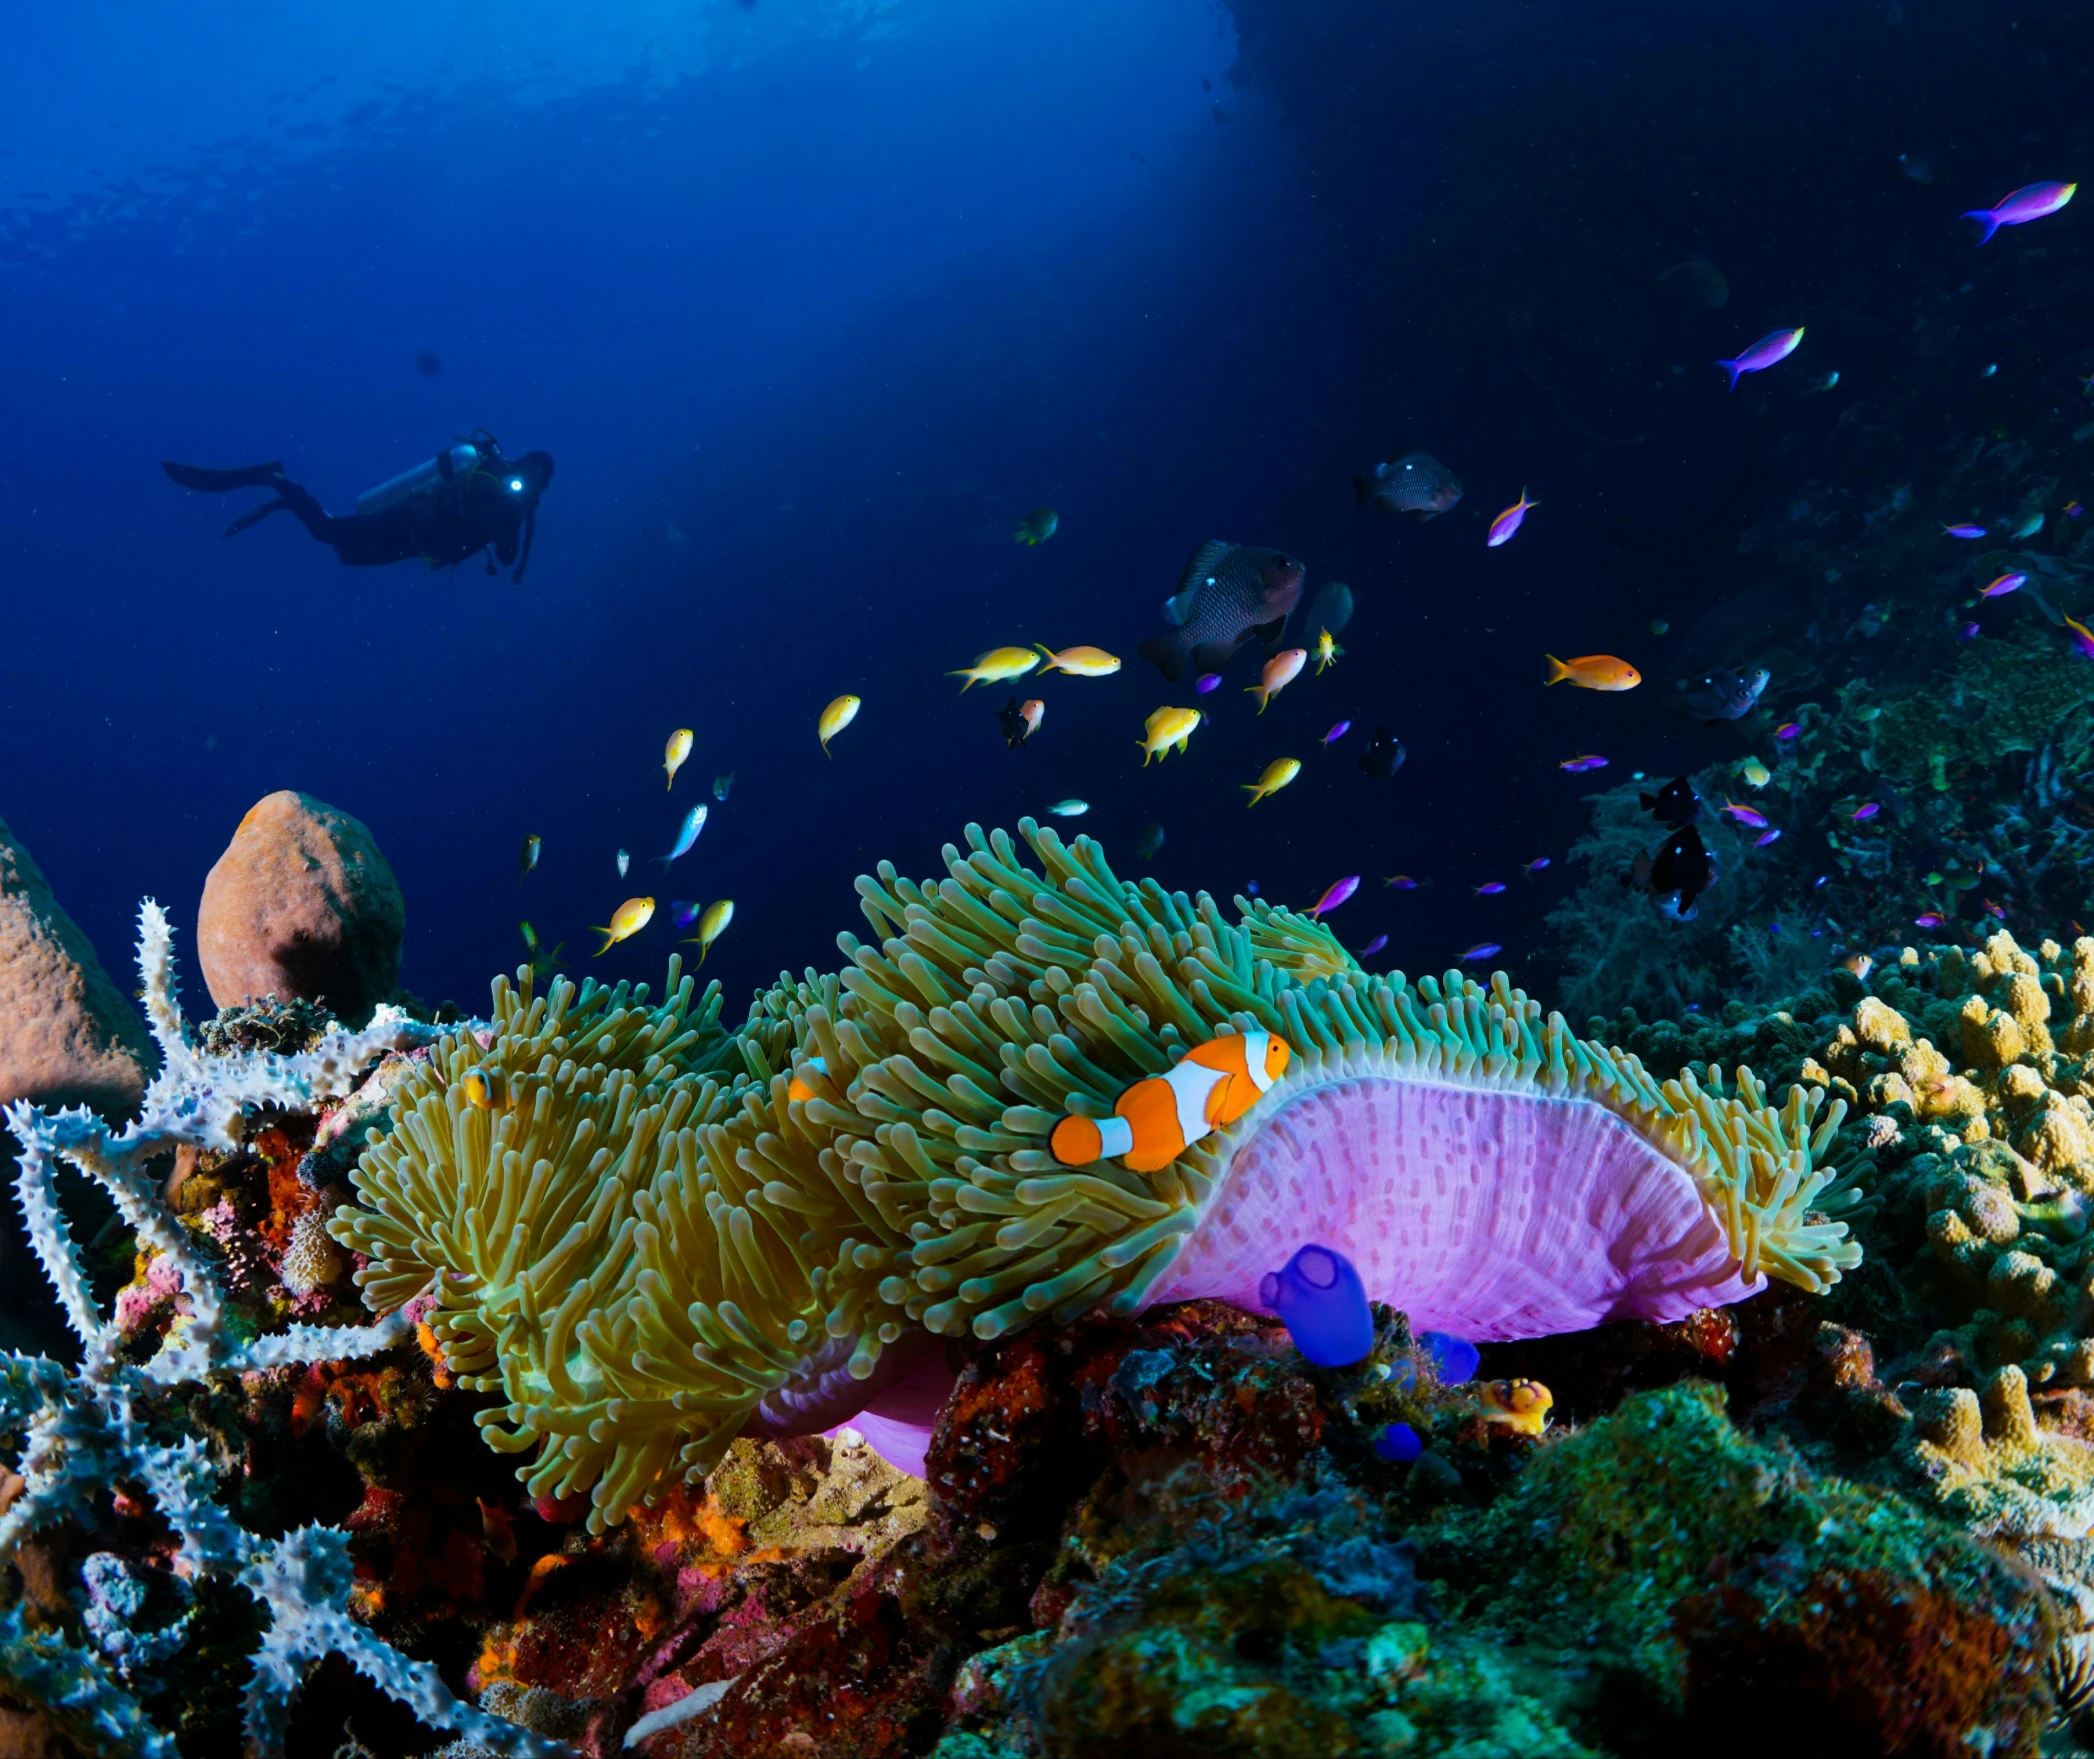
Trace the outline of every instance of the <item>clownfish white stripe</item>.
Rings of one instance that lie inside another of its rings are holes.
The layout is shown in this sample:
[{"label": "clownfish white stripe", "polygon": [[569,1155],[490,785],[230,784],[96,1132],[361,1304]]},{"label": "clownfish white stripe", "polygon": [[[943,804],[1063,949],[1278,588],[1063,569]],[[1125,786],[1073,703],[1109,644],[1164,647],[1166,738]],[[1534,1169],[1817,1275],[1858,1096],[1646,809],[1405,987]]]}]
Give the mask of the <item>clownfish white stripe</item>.
[{"label": "clownfish white stripe", "polygon": [[1188,1057],[1175,1065],[1163,1078],[1174,1095],[1180,1147],[1196,1143],[1209,1133],[1213,1127],[1209,1117],[1209,1102],[1216,1088],[1228,1079],[1227,1072],[1198,1063]]},{"label": "clownfish white stripe", "polygon": [[1118,1157],[1130,1152],[1134,1144],[1133,1125],[1129,1119],[1117,1115],[1095,1120],[1100,1139],[1100,1157]]},{"label": "clownfish white stripe", "polygon": [[1243,1034],[1243,1058],[1247,1075],[1260,1094],[1269,1090],[1274,1078],[1267,1068],[1267,1056],[1270,1034],[1262,1029]]}]

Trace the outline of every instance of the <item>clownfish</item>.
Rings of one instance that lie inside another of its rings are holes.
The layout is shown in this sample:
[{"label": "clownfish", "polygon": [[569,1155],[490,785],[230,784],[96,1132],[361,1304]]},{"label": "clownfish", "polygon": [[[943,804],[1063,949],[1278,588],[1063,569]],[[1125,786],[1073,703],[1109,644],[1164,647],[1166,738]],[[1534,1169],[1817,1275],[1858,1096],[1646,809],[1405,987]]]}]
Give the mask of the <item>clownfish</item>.
[{"label": "clownfish", "polygon": [[[814,1097],[814,1090],[796,1070],[789,1079],[787,1097],[790,1102],[804,1102]],[[828,1071],[825,1058],[818,1055],[807,1059],[807,1065],[826,1077]]]},{"label": "clownfish", "polygon": [[1219,1036],[1196,1047],[1167,1073],[1139,1081],[1119,1095],[1112,1117],[1101,1119],[1070,1115],[1057,1122],[1049,1142],[1055,1160],[1065,1166],[1086,1166],[1106,1157],[1117,1158],[1131,1172],[1159,1171],[1208,1134],[1243,1117],[1286,1070],[1292,1050],[1284,1039],[1263,1031]]},{"label": "clownfish", "polygon": [[1492,1381],[1482,1389],[1483,1417],[1487,1423],[1502,1426],[1514,1432],[1539,1437],[1547,1426],[1554,1397],[1542,1383],[1528,1378]]}]

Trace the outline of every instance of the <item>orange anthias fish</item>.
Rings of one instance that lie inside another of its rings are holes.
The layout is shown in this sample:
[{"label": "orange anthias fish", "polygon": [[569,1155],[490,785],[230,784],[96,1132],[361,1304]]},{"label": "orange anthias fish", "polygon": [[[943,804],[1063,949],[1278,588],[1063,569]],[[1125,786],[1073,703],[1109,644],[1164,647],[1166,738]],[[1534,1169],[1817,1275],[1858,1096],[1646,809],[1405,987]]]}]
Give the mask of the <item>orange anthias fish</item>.
[{"label": "orange anthias fish", "polygon": [[1056,1123],[1049,1142],[1055,1160],[1065,1166],[1087,1166],[1103,1158],[1116,1158],[1131,1172],[1161,1171],[1195,1142],[1244,1116],[1287,1069],[1292,1050],[1284,1039],[1261,1030],[1212,1038],[1193,1049],[1167,1073],[1139,1081],[1119,1095],[1112,1117],[1099,1119],[1070,1115]]},{"label": "orange anthias fish", "polygon": [[1269,704],[1270,699],[1301,673],[1308,657],[1307,649],[1291,648],[1282,651],[1268,660],[1263,668],[1260,685],[1247,687],[1247,693],[1259,694],[1261,715]]},{"label": "orange anthias fish", "polygon": [[1622,691],[1634,688],[1641,682],[1641,674],[1629,662],[1610,655],[1588,655],[1565,661],[1546,654],[1545,686],[1567,681],[1579,687],[1603,691]]},{"label": "orange anthias fish", "polygon": [[1057,653],[1040,643],[1035,643],[1047,660],[1046,671],[1060,670],[1072,676],[1087,677],[1103,677],[1117,673],[1122,666],[1119,658],[1095,646],[1075,645]]},{"label": "orange anthias fish", "polygon": [[1490,1382],[1482,1388],[1483,1416],[1487,1423],[1504,1427],[1521,1434],[1540,1437],[1548,1423],[1554,1397],[1542,1383],[1529,1379],[1510,1379]]},{"label": "orange anthias fish", "polygon": [[1170,748],[1186,749],[1190,733],[1197,728],[1203,717],[1195,709],[1165,706],[1154,711],[1145,723],[1145,737],[1138,742],[1145,751],[1144,768],[1152,757],[1167,756]]}]

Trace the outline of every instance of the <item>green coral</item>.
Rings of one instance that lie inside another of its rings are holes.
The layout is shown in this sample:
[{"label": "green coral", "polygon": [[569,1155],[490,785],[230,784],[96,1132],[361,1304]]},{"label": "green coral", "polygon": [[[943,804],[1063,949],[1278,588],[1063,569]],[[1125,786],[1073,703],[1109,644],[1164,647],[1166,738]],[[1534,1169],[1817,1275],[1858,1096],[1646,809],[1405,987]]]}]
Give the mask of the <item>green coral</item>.
[{"label": "green coral", "polygon": [[1426,1564],[1448,1582],[1453,1610],[1485,1632],[1534,1646],[1586,1685],[1589,1704],[1637,1702],[1646,1716],[1693,1733],[1748,1709],[1766,1679],[1783,1678],[1788,1709],[1815,1708],[1830,1727],[1875,1734],[1855,1750],[1950,1752],[1989,1739],[1997,1750],[2030,1750],[2050,1711],[2044,1668],[2056,1634],[2049,1599],[2013,1564],[1890,1493],[1814,1476],[1790,1450],[1748,1439],[1729,1423],[1718,1388],[1693,1383],[1630,1397],[1615,1413],[1540,1453],[1517,1484],[1488,1509],[1446,1515],[1419,1536]]}]

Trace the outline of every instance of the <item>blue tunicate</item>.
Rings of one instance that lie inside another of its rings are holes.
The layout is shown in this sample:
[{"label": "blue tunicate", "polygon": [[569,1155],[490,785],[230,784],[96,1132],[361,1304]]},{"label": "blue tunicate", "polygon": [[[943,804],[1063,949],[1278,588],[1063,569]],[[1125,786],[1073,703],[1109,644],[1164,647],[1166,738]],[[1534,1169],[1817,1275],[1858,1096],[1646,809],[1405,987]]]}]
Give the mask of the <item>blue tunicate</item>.
[{"label": "blue tunicate", "polygon": [[1373,1451],[1379,1458],[1392,1463],[1403,1464],[1414,1461],[1420,1456],[1423,1446],[1421,1437],[1409,1424],[1394,1422],[1386,1426],[1372,1444]]},{"label": "blue tunicate", "polygon": [[1451,1386],[1466,1383],[1475,1377],[1480,1359],[1476,1345],[1463,1338],[1439,1331],[1425,1331],[1420,1334],[1418,1341],[1432,1357],[1437,1375],[1443,1384]]},{"label": "blue tunicate", "polygon": [[1345,1367],[1362,1361],[1374,1347],[1374,1323],[1365,1290],[1356,1268],[1341,1253],[1315,1244],[1299,1248],[1282,1271],[1265,1275],[1260,1285],[1260,1301],[1281,1317],[1299,1353],[1320,1367]]}]

